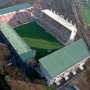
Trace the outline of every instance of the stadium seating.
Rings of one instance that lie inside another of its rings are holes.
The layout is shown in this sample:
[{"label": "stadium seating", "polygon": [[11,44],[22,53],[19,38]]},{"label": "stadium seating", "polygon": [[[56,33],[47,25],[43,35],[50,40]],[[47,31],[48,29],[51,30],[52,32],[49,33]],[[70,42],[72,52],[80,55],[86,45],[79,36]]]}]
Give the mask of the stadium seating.
[{"label": "stadium seating", "polygon": [[18,20],[22,19],[21,14],[20,16],[20,12],[18,12],[14,15],[18,18]]},{"label": "stadium seating", "polygon": [[9,22],[10,26],[12,26],[14,28],[20,25],[21,24],[16,21],[12,21],[14,22]]},{"label": "stadium seating", "polygon": [[44,14],[43,13],[42,19],[43,19],[48,22],[50,23],[54,20],[52,19]]},{"label": "stadium seating", "polygon": [[63,32],[64,36],[66,36],[68,39],[70,37],[71,31],[62,26],[59,30],[59,32],[60,30],[62,34]]},{"label": "stadium seating", "polygon": [[14,14],[10,13],[11,14],[7,14],[7,16],[9,20],[10,21],[14,21],[13,16],[14,18]]},{"label": "stadium seating", "polygon": [[11,13],[12,19],[9,21],[17,21],[18,19],[16,15],[16,13]]},{"label": "stadium seating", "polygon": [[3,17],[1,15],[0,17],[0,24],[3,23],[4,23]]},{"label": "stadium seating", "polygon": [[58,32],[55,31],[52,33],[54,37],[57,37],[59,35]]},{"label": "stadium seating", "polygon": [[25,19],[21,19],[20,22],[21,24],[30,22],[31,21],[30,18],[23,18]]},{"label": "stadium seating", "polygon": [[24,12],[20,12],[21,18],[26,18],[25,13]]},{"label": "stadium seating", "polygon": [[18,26],[21,24],[16,21],[14,21],[15,25]]},{"label": "stadium seating", "polygon": [[20,23],[23,24],[24,22],[23,18],[22,20],[21,18]]},{"label": "stadium seating", "polygon": [[25,9],[22,14],[24,15],[23,18],[25,18],[29,17],[28,13]]},{"label": "stadium seating", "polygon": [[[53,29],[54,32],[56,31],[59,34],[60,34],[59,37],[57,39],[63,43],[64,45],[66,42],[68,42],[69,39],[71,34],[71,31],[66,28],[64,26],[57,22],[58,22],[51,18],[52,18],[43,13],[43,16],[40,18],[42,21],[43,22],[45,23],[48,25]],[[51,33],[51,31],[49,30],[48,31],[50,31],[49,33]],[[52,34],[55,37],[55,35]],[[60,40],[61,37],[61,40]],[[56,34],[57,35],[57,34]],[[57,37],[57,36],[56,36]]]},{"label": "stadium seating", "polygon": [[68,41],[67,40],[66,38],[62,36],[63,35],[59,33],[53,29],[51,27],[41,20],[38,20],[38,22],[46,31],[47,32],[53,35],[53,37],[54,37],[63,44],[64,44]]},{"label": "stadium seating", "polygon": [[25,12],[26,17],[31,17],[31,16],[29,12]]},{"label": "stadium seating", "polygon": [[[51,34],[57,39],[61,42],[65,44],[68,40],[70,36],[71,32],[71,31],[66,28],[58,23],[58,22],[53,19],[45,14],[43,14],[43,16],[38,20],[38,24],[42,26],[45,30],[47,32]],[[33,21],[33,16],[32,18],[33,14],[32,15],[31,10],[25,9],[27,10],[19,11],[12,13],[1,16],[0,17],[0,23],[9,22],[10,26],[12,26],[14,28],[17,26],[22,25],[20,24],[31,22],[32,19]]]},{"label": "stadium seating", "polygon": [[68,42],[66,41],[68,40],[64,39],[61,41],[65,44]]},{"label": "stadium seating", "polygon": [[51,26],[55,29],[61,34],[64,35],[62,36],[68,39],[69,39],[71,32],[71,31],[66,28],[56,21],[50,17],[43,13],[43,16],[40,18],[44,20],[43,21],[47,22],[47,23],[51,25],[49,26]]},{"label": "stadium seating", "polygon": [[53,31],[49,26],[40,20],[38,20],[38,24],[43,27],[46,31],[47,32],[52,33]]},{"label": "stadium seating", "polygon": [[9,22],[13,17],[11,14],[7,14],[8,20]]},{"label": "stadium seating", "polygon": [[59,34],[57,38],[57,40],[58,40],[63,44],[67,43],[67,41],[63,36]]},{"label": "stadium seating", "polygon": [[9,25],[13,28],[17,27],[16,26],[16,23],[14,22],[9,22]]},{"label": "stadium seating", "polygon": [[[69,31],[71,30],[68,30],[65,28],[64,27],[53,20],[50,19],[49,23],[50,22],[49,24],[45,19],[40,18],[38,21],[38,22],[46,31],[47,32],[51,34],[59,41],[63,44],[66,45],[64,44],[68,42],[68,38],[69,38],[71,32]],[[62,29],[64,28],[64,30]],[[46,19],[47,19],[47,18],[46,17]],[[53,24],[52,25],[52,23],[53,23]],[[54,25],[55,25],[55,26],[54,27]]]},{"label": "stadium seating", "polygon": [[47,29],[49,27],[47,25],[40,20],[38,20],[38,22],[43,28]]},{"label": "stadium seating", "polygon": [[31,21],[30,18],[23,18],[25,19],[21,19],[18,21],[13,21],[11,22],[10,20],[9,25],[14,28],[25,23],[27,23]]},{"label": "stadium seating", "polygon": [[23,12],[25,16],[26,17],[30,17],[28,18],[33,19],[33,17],[31,16],[33,16],[31,12],[28,10],[24,10],[24,12]]},{"label": "stadium seating", "polygon": [[[9,22],[9,23],[13,21],[21,21],[21,23],[25,22],[23,23],[29,22],[33,19],[31,14],[33,14],[31,12],[27,10],[22,10],[24,11],[20,11],[12,13],[7,14],[0,16],[0,24],[5,22]],[[10,26],[12,26],[15,24],[13,23],[14,24]],[[22,19],[24,20],[21,20]],[[16,23],[16,25],[17,25],[17,24]]]},{"label": "stadium seating", "polygon": [[6,23],[7,22],[9,21],[9,17],[8,19],[7,15],[3,15],[3,17]]}]

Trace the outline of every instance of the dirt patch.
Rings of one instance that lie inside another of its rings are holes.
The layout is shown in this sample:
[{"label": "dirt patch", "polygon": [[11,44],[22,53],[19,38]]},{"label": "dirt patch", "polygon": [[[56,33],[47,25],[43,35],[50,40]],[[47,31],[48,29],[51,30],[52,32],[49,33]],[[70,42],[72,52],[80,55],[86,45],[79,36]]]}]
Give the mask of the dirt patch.
[{"label": "dirt patch", "polygon": [[86,70],[84,74],[82,76],[78,84],[78,86],[80,89],[81,90],[90,90],[90,58],[87,63],[86,61]]}]

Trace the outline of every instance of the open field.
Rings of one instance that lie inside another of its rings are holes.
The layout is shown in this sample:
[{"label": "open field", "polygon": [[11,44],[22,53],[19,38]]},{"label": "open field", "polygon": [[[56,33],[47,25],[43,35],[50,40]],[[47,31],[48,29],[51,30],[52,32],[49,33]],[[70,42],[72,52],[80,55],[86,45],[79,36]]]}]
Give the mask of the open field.
[{"label": "open field", "polygon": [[25,41],[32,49],[36,50],[36,57],[35,57],[37,60],[55,51],[61,48],[62,48],[63,45],[56,40],[53,36],[48,33],[46,33],[44,29],[37,24],[36,22],[34,22],[20,26],[14,29],[16,30],[16,31]]},{"label": "open field", "polygon": [[89,6],[81,5],[82,14],[85,22],[86,24],[90,24],[90,7]]}]

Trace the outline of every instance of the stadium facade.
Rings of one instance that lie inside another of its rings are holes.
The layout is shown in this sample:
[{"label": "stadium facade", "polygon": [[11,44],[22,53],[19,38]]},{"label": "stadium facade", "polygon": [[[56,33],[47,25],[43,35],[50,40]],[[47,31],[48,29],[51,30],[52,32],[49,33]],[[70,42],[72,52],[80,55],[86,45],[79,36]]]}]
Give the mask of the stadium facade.
[{"label": "stadium facade", "polygon": [[20,24],[30,22],[30,19],[32,19],[31,12],[30,12],[32,7],[31,6],[30,4],[26,3],[24,4],[22,4],[18,5],[5,8],[1,9],[0,10],[0,24],[2,24],[8,22],[11,27],[13,28],[20,25]]},{"label": "stadium facade", "polygon": [[[51,11],[53,10],[46,9],[44,10],[42,10],[42,16],[41,17],[44,22],[45,20],[45,23],[50,23],[50,26],[54,28],[54,29],[59,35],[56,37],[54,38],[57,38],[58,41],[65,45],[67,45],[73,42],[74,42],[75,37],[77,32],[76,26],[72,24],[72,21],[70,22],[69,23],[67,19],[66,21],[62,15],[59,15],[54,12]],[[47,16],[47,18],[44,17]],[[52,35],[52,32],[51,33]]]},{"label": "stadium facade", "polygon": [[[54,83],[58,86],[61,86],[66,83],[74,77],[80,73],[84,70],[84,67],[83,67],[87,59],[88,58],[89,58],[90,53],[83,39],[79,40],[75,42],[74,41],[77,31],[76,27],[69,22],[62,17],[64,16],[60,16],[51,11],[47,9],[43,10],[40,9],[42,8],[38,8],[38,11],[35,12],[29,4],[25,3],[27,4],[23,4],[9,7],[8,8],[0,9],[0,37],[3,41],[3,42],[7,44],[12,54],[12,63],[19,66],[23,69],[25,68],[24,65],[29,65],[33,61],[35,54],[35,53],[20,37],[15,31],[16,30],[12,29],[20,25],[28,23],[34,20],[35,21],[41,26],[45,29],[46,32],[51,34],[54,37],[60,42],[64,45],[67,45],[67,46],[49,55],[44,57],[39,60],[40,64],[40,68],[35,68],[35,69],[41,76],[46,78],[48,86],[49,85]],[[40,17],[36,17],[36,14],[39,16]],[[36,13],[35,16],[34,13]],[[68,45],[69,43],[71,45]],[[37,12],[39,11],[40,13]],[[36,63],[35,61],[34,63]]]},{"label": "stadium facade", "polygon": [[[8,64],[10,65],[12,64],[16,66],[19,66],[22,70],[24,72],[26,68],[25,69],[26,65],[28,66],[31,62],[32,61],[33,61],[35,55],[35,51],[30,48],[24,41],[25,40],[22,40],[18,34],[17,34],[13,28],[15,28],[12,26],[16,26],[15,27],[19,25],[20,23],[21,25],[20,21],[18,24],[18,21],[23,20],[25,21],[21,23],[27,22],[28,23],[27,17],[28,18],[32,17],[28,15],[30,14],[29,13],[28,11],[26,12],[26,9],[29,9],[30,11],[31,7],[30,5],[26,3],[27,4],[23,4],[9,7],[8,8],[0,9],[0,24],[1,22],[0,27],[0,38],[2,39],[3,43],[7,44],[7,45],[11,52],[11,58]],[[23,14],[21,18],[19,18],[22,13],[25,15],[23,17]],[[26,20],[26,21],[24,20],[25,18]],[[26,15],[24,14],[26,13]],[[17,20],[17,24],[16,22]]]},{"label": "stadium facade", "polygon": [[24,70],[26,68],[24,66],[29,63],[30,63],[30,61],[34,59],[35,53],[31,48],[27,45],[26,44],[19,36],[15,31],[16,30],[13,30],[7,23],[3,23],[5,24],[0,25],[0,37],[3,41],[6,45],[7,43],[7,47],[8,46],[10,50],[12,55],[11,56],[11,60],[13,65],[18,65],[16,66],[22,67],[20,68]]},{"label": "stadium facade", "polygon": [[88,58],[90,58],[90,53],[88,49],[86,44],[83,39],[81,39],[77,41],[57,51],[43,58],[42,58],[39,60],[41,64],[40,71],[44,76],[45,78],[46,76],[47,82],[48,86],[49,85],[53,83],[54,83],[58,86],[61,86],[67,82],[74,77],[81,73],[84,69],[84,65]]},{"label": "stadium facade", "polygon": [[58,41],[64,45],[67,45],[73,42],[74,42],[75,37],[77,32],[77,29],[75,24],[72,24],[72,21],[68,21],[68,19],[64,19],[64,16],[57,14],[51,10],[48,9],[42,10],[41,9],[36,12],[35,12],[32,8],[33,12],[37,18],[38,19],[37,23],[41,25],[41,26],[47,30],[45,31],[51,34],[51,35],[55,37]]}]

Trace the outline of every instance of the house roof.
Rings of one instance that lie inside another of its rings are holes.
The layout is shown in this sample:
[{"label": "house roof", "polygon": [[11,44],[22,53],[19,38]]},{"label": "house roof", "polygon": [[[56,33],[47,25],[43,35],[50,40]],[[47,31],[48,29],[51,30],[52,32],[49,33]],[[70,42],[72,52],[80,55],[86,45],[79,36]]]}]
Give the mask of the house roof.
[{"label": "house roof", "polygon": [[9,7],[1,9],[0,10],[0,15],[4,14],[9,13],[20,10],[30,8],[32,6],[28,3],[24,3],[26,4],[22,4]]},{"label": "house roof", "polygon": [[34,53],[35,52],[31,50],[29,46],[26,45],[26,44],[19,36],[7,23],[0,25],[0,26],[2,32],[8,40],[13,47],[19,55],[23,61],[25,61],[30,58],[33,57]]},{"label": "house roof", "polygon": [[47,71],[51,76],[53,78],[60,74],[68,69],[81,61],[90,55],[90,53],[83,39],[81,39],[77,41],[59,50],[43,58],[42,58],[39,60],[40,62]]},{"label": "house roof", "polygon": [[44,13],[59,23],[68,29],[68,30],[73,31],[73,30],[77,31],[76,27],[69,22],[58,15],[48,9],[42,10],[43,14]]}]

